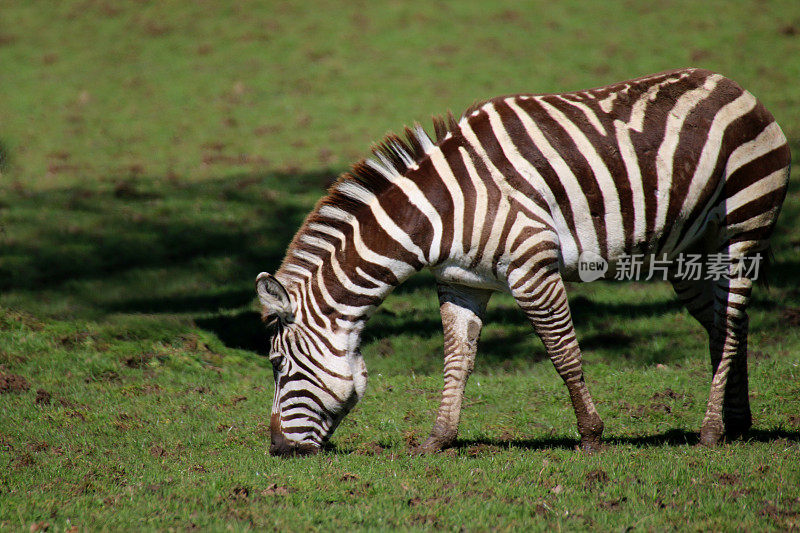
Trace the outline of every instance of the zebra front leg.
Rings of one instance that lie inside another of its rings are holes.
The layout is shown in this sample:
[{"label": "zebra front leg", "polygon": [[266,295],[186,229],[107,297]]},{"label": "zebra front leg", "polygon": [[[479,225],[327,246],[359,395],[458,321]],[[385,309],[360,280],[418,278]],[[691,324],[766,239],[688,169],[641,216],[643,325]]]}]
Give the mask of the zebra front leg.
[{"label": "zebra front leg", "polygon": [[576,338],[563,280],[554,266],[552,270],[542,269],[529,275],[517,283],[518,288],[511,287],[515,298],[532,323],[558,373],[566,384],[576,417],[582,448],[588,452],[599,451],[601,445],[600,441],[604,425],[600,417],[584,380],[581,361],[581,354]]},{"label": "zebra front leg", "polygon": [[456,287],[439,283],[438,291],[444,335],[444,387],[441,401],[437,416],[430,435],[426,441],[416,449],[416,453],[429,453],[438,451],[453,444],[457,435],[464,391],[469,376],[473,369],[483,319],[491,291],[461,287]]},{"label": "zebra front leg", "polygon": [[714,289],[714,326],[710,336],[710,350],[713,375],[707,409],[701,428],[700,440],[703,445],[713,445],[718,443],[724,435],[729,439],[734,439],[742,435],[750,428],[752,421],[748,393],[747,362],[747,337],[748,321],[746,310],[752,288],[752,280],[745,278],[721,280],[716,283]]}]

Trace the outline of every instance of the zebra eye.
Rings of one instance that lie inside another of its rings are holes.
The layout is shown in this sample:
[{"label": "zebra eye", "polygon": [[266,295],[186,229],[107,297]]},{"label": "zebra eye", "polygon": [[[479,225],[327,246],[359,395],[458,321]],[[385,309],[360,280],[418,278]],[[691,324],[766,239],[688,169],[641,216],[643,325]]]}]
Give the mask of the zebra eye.
[{"label": "zebra eye", "polygon": [[274,354],[276,355],[270,357],[270,361],[273,365],[273,369],[278,370],[280,370],[284,363],[284,356],[280,354]]}]

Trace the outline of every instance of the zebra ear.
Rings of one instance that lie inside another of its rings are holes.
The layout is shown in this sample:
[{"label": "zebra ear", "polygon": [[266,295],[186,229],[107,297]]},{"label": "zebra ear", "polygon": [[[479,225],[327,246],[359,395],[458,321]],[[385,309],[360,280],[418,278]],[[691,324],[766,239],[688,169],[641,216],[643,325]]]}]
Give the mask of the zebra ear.
[{"label": "zebra ear", "polygon": [[275,277],[268,273],[262,272],[256,277],[256,289],[260,302],[263,307],[263,316],[266,318],[274,316],[287,323],[294,321],[294,315],[288,293],[284,287]]}]

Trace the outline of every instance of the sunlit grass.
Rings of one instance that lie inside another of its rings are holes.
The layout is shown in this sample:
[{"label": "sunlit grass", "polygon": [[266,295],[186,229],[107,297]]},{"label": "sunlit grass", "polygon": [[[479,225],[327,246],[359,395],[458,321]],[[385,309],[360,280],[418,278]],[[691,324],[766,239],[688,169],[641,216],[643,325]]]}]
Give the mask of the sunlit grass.
[{"label": "sunlit grass", "polygon": [[0,371],[16,390],[0,394],[0,529],[24,529],[43,521],[53,530],[78,529],[402,529],[785,530],[800,525],[798,446],[800,439],[800,291],[796,282],[800,266],[800,192],[793,182],[775,236],[771,289],[757,287],[751,312],[750,385],[755,424],[750,440],[708,449],[695,447],[710,380],[706,338],[700,327],[680,308],[667,284],[572,283],[569,293],[590,387],[606,424],[604,452],[590,457],[574,450],[578,438],[566,391],[533,332],[508,295],[493,296],[474,374],[469,383],[458,446],[436,457],[409,457],[409,446],[427,436],[441,389],[441,329],[432,275],[422,272],[390,296],[365,329],[363,350],[371,376],[367,396],[336,432],[333,450],[311,458],[279,460],[266,456],[272,377],[252,288],[256,273],[276,268],[294,231],[329,183],[390,129],[497,94],[579,89],[684,65],[712,68],[734,78],[766,103],[798,151],[800,135],[800,7],[785,3],[675,2],[656,7],[612,1],[590,10],[582,3],[453,2],[340,4],[208,3],[14,2],[3,5],[0,28]]}]

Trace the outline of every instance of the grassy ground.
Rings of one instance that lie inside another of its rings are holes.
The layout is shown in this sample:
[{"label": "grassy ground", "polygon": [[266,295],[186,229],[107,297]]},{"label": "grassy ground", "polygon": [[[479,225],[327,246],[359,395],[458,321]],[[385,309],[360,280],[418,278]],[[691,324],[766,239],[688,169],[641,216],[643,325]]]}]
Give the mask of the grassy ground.
[{"label": "grassy ground", "polygon": [[487,529],[782,530],[800,528],[800,231],[800,188],[794,180],[776,234],[772,287],[757,289],[751,317],[751,392],[755,426],[748,440],[710,449],[695,447],[709,382],[705,338],[664,284],[585,284],[569,288],[591,390],[606,424],[606,450],[592,457],[575,451],[577,436],[566,392],[529,327],[508,298],[494,298],[467,398],[459,446],[437,457],[409,457],[407,448],[427,435],[441,386],[441,332],[431,276],[420,274],[392,295],[367,327],[364,350],[371,377],[367,396],[336,433],[333,451],[309,458],[278,460],[266,455],[272,382],[251,287],[256,272],[275,269],[296,227],[332,178],[390,129],[450,108],[457,112],[474,100],[502,93],[579,89],[678,66],[695,65],[729,74],[766,103],[800,154],[800,6],[795,2],[661,2],[658,7],[608,1],[588,12],[581,2],[336,3],[236,3],[73,2],[0,2],[0,484],[0,530],[16,530],[47,523],[51,529],[323,529]]}]

